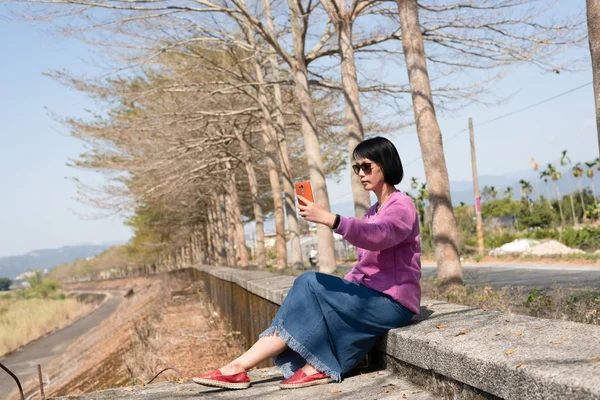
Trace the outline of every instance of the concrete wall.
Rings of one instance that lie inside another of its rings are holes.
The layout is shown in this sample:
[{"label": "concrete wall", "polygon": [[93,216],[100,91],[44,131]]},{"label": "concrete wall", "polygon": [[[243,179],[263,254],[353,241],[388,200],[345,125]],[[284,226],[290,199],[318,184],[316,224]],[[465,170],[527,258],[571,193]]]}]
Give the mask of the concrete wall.
[{"label": "concrete wall", "polygon": [[[493,312],[423,298],[420,316],[412,325],[390,331],[378,344],[378,359],[400,374],[446,397],[471,399],[484,398],[529,399],[600,399],[600,327],[563,321],[539,319],[509,313]],[[294,278],[256,271],[249,271],[220,267],[199,267],[192,273],[203,282],[213,301],[231,321],[233,330],[240,330],[250,345],[256,339],[258,334],[269,325],[278,307],[293,284]]]}]

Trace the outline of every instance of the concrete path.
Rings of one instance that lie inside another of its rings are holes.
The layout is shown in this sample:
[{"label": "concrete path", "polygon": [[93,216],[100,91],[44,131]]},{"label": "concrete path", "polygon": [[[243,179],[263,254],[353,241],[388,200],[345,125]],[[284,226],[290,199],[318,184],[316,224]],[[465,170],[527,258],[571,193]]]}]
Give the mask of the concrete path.
[{"label": "concrete path", "polygon": [[[478,264],[463,264],[463,276],[466,284],[481,285],[490,284],[495,287],[512,286],[522,286],[529,290],[535,287],[545,288],[557,285],[567,287],[586,286],[600,288],[600,266],[568,265],[553,264],[545,265],[528,263],[518,264],[496,264],[480,263]],[[424,263],[422,266],[423,278],[436,277],[436,264]],[[345,264],[337,266],[340,271],[346,271],[351,269],[353,265]]]},{"label": "concrete path", "polygon": [[277,368],[262,369],[249,372],[253,384],[249,389],[239,390],[229,390],[207,387],[191,383],[160,383],[148,385],[114,389],[87,394],[56,398],[55,400],[118,400],[127,399],[134,400],[195,399],[213,399],[278,400],[312,399],[325,398],[356,400],[365,399],[397,400],[395,399],[432,400],[441,398],[418,386],[385,370],[360,374],[347,378],[341,383],[337,383],[292,390],[280,390],[277,383],[283,378]]},{"label": "concrete path", "polygon": [[[37,340],[25,346],[21,349],[4,357],[0,358],[0,362],[8,368],[18,377],[22,384],[32,377],[37,375],[37,364],[41,365],[43,370],[47,361],[64,351],[65,348],[92,328],[98,325],[111,314],[116,310],[123,300],[123,293],[119,292],[102,292],[107,294],[108,297],[99,308],[72,324],[43,338]],[[0,369],[0,395],[6,394],[16,388],[16,382],[4,371]]]}]

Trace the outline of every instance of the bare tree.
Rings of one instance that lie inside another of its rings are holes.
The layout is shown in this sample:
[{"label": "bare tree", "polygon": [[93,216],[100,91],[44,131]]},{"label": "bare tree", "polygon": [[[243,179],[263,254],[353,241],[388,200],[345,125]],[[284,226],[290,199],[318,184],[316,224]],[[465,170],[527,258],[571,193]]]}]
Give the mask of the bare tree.
[{"label": "bare tree", "polygon": [[413,104],[418,136],[423,156],[430,202],[433,215],[433,231],[435,248],[438,267],[438,280],[442,286],[463,284],[455,217],[453,213],[448,176],[444,154],[441,133],[435,113],[429,80],[422,36],[418,16],[418,6],[416,0],[397,0],[402,33],[402,42],[412,94]]},{"label": "bare tree", "polygon": [[600,151],[600,0],[586,0],[587,12],[587,16],[588,38],[592,64],[592,70],[594,85],[594,94],[596,109],[597,131],[599,149]]}]

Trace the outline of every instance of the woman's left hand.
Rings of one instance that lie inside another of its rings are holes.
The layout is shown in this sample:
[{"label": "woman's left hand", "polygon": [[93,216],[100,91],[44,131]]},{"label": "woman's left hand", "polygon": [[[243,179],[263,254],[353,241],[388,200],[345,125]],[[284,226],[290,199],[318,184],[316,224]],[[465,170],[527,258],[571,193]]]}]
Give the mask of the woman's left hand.
[{"label": "woman's left hand", "polygon": [[306,220],[317,223],[323,224],[331,228],[335,221],[335,215],[330,212],[326,210],[320,205],[310,201],[303,197],[297,194],[297,198],[302,202],[306,204],[305,205],[298,203],[299,214]]}]

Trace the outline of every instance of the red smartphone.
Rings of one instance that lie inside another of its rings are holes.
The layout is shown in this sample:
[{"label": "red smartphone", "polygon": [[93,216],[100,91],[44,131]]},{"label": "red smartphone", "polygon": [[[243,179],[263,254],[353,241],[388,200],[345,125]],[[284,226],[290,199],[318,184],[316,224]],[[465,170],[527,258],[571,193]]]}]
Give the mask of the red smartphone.
[{"label": "red smartphone", "polygon": [[[312,202],[314,202],[314,200],[311,185],[309,181],[301,181],[303,182],[299,182],[295,183],[295,186],[296,194],[301,196]],[[305,203],[299,200],[298,201],[300,204],[305,205]]]}]

